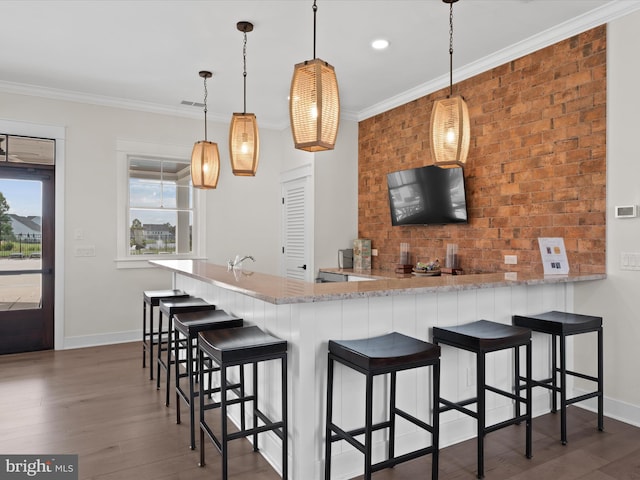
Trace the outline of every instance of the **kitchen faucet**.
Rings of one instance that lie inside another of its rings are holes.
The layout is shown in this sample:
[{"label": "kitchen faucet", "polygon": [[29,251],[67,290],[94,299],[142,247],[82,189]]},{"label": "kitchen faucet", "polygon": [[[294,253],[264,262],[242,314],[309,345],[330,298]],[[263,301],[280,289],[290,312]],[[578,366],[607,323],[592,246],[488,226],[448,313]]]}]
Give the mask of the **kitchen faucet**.
[{"label": "kitchen faucet", "polygon": [[236,255],[235,260],[228,259],[228,270],[232,270],[236,268],[241,268],[241,263],[248,259],[249,259],[255,262],[255,261],[254,257],[250,255],[245,255],[241,259],[239,255]]}]

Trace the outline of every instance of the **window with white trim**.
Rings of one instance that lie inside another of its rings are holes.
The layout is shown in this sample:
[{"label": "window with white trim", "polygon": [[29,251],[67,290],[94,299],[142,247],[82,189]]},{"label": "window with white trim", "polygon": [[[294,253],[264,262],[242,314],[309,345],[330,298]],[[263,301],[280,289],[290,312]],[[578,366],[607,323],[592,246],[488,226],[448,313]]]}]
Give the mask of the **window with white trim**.
[{"label": "window with white trim", "polygon": [[148,260],[158,258],[162,259],[193,258],[201,256],[203,242],[200,236],[204,229],[204,216],[198,200],[200,193],[191,186],[189,151],[178,147],[164,151],[167,147],[129,142],[118,142],[119,183],[118,234],[118,267],[125,268],[148,266]]},{"label": "window with white trim", "polygon": [[160,159],[149,157],[130,156],[128,160],[129,195],[128,223],[129,227],[129,255],[141,255],[192,254],[193,211],[192,190],[190,182],[190,165],[188,161]]}]

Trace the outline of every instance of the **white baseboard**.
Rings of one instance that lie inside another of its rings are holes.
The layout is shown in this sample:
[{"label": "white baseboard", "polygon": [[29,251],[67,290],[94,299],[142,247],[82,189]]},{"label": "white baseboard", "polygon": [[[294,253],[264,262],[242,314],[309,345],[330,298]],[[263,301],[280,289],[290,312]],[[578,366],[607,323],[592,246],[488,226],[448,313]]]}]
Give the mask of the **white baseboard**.
[{"label": "white baseboard", "polygon": [[[631,404],[626,402],[608,397],[605,394],[604,401],[604,416],[635,426],[640,427],[640,406]],[[597,412],[597,398],[592,398],[576,404],[575,405],[590,411]],[[588,393],[588,391],[586,390],[575,388],[573,390],[576,396]],[[605,431],[606,429],[606,419],[605,421]]]},{"label": "white baseboard", "polygon": [[132,331],[114,332],[104,334],[88,335],[69,337],[65,337],[63,341],[63,349],[72,349],[106,345],[142,341],[142,330],[136,330]]}]

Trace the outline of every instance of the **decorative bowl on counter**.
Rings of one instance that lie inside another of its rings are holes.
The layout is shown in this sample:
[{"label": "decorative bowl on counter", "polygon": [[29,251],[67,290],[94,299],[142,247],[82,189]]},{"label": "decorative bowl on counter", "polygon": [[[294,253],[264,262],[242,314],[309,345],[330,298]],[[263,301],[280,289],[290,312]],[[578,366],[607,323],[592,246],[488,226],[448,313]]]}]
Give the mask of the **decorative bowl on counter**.
[{"label": "decorative bowl on counter", "polygon": [[428,263],[418,262],[414,268],[412,273],[417,276],[436,276],[441,274],[440,265],[438,259],[434,261]]}]

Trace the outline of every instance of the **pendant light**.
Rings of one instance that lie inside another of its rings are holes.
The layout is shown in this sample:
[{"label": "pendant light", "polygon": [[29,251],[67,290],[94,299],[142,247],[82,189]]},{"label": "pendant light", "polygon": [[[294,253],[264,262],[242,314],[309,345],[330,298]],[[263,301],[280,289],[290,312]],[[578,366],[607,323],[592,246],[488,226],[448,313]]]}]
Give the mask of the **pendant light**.
[{"label": "pendant light", "polygon": [[217,185],[220,171],[220,161],[218,147],[216,143],[207,141],[207,79],[214,75],[208,71],[200,71],[198,75],[204,79],[204,113],[205,139],[195,143],[192,153],[191,162],[191,177],[193,187],[203,189],[215,189]]},{"label": "pendant light", "polygon": [[289,105],[290,121],[295,148],[307,151],[314,152],[333,149],[335,145],[339,123],[340,107],[338,86],[334,68],[326,62],[316,57],[316,18],[317,6],[314,0],[313,7],[314,20],[313,39],[313,59],[295,65],[290,92]]},{"label": "pendant light", "polygon": [[450,7],[450,43],[449,47],[450,61],[450,83],[449,94],[446,99],[437,100],[434,104],[431,116],[431,145],[435,165],[464,165],[468,155],[470,140],[470,124],[468,107],[461,95],[453,95],[452,83],[453,61],[453,4],[459,0],[443,0],[444,3],[448,3]]},{"label": "pendant light", "polygon": [[246,79],[247,75],[246,66],[246,55],[247,33],[253,31],[253,24],[246,21],[237,22],[237,29],[244,33],[243,56],[244,103],[243,113],[233,113],[232,119],[230,127],[229,140],[230,157],[233,174],[237,176],[255,176],[257,170],[259,158],[259,135],[257,121],[255,114],[251,113],[246,113]]}]

